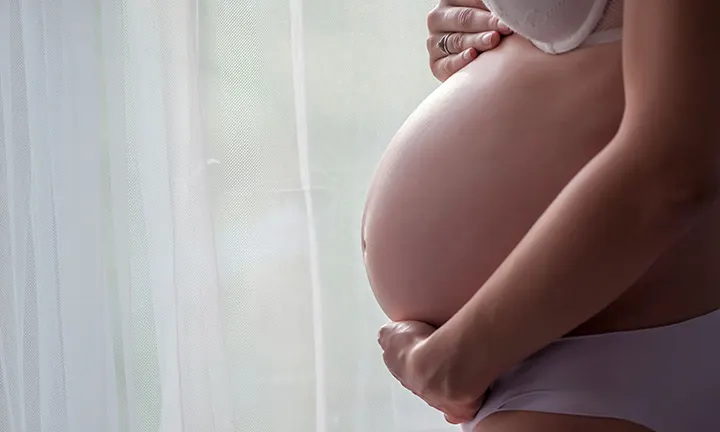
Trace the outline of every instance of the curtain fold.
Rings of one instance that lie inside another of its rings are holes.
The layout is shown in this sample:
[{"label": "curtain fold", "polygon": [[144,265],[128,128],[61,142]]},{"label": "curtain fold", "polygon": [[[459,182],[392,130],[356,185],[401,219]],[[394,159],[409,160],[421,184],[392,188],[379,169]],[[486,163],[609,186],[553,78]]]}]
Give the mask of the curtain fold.
[{"label": "curtain fold", "polygon": [[375,164],[400,123],[435,85],[425,63],[424,19],[433,2],[258,0],[0,0],[0,432],[211,432],[338,431],[426,432],[452,430],[438,415],[400,387],[384,369],[374,334],[384,320],[367,285],[359,249],[359,223],[367,184]]}]

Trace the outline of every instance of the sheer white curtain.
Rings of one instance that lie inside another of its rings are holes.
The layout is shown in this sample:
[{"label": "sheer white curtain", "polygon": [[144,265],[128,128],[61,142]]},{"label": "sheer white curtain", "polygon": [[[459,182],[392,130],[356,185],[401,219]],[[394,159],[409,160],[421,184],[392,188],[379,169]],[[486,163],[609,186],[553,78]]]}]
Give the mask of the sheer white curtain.
[{"label": "sheer white curtain", "polygon": [[375,330],[385,321],[368,288],[359,249],[359,223],[366,187],[373,168],[394,131],[435,84],[426,67],[423,18],[433,2],[370,0],[0,0],[0,432],[216,432],[450,431],[439,416],[398,386],[385,371],[375,341]]}]

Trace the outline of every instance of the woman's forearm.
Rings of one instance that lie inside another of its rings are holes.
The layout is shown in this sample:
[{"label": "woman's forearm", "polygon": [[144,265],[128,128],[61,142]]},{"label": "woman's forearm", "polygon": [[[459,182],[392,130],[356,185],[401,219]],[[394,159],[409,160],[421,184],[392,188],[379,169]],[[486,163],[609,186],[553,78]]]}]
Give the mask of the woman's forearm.
[{"label": "woman's forearm", "polygon": [[625,2],[623,36],[623,76],[626,105],[622,124],[616,138],[574,177],[507,259],[464,307],[435,334],[434,344],[452,355],[456,362],[453,373],[465,374],[466,379],[491,379],[589,319],[623,294],[657,258],[688,230],[699,217],[714,205],[720,184],[720,129],[717,124],[717,114],[720,110],[720,57],[708,54],[716,49],[720,36],[708,27],[720,11],[717,3],[683,0],[663,0],[649,10],[643,2]]},{"label": "woman's forearm", "polygon": [[[621,134],[577,175],[552,204],[510,255],[467,304],[433,336],[441,349],[455,352],[457,376],[472,377],[479,373],[487,375],[478,379],[492,379],[534,352],[567,333],[596,314],[626,291],[667,248],[692,226],[693,222],[710,206],[716,195],[689,174],[672,167],[673,160],[644,156],[643,147],[668,145],[668,149],[677,144],[660,142],[671,138],[651,134]],[[639,151],[627,151],[632,147]]]},{"label": "woman's forearm", "polygon": [[[622,295],[666,251],[693,226],[700,217],[714,207],[720,188],[720,130],[717,120],[720,104],[720,56],[712,55],[720,42],[720,33],[711,30],[720,10],[720,3],[695,0],[662,0],[649,9],[644,2],[624,2],[622,54],[624,109],[621,127],[616,137],[575,176],[496,271],[452,318],[434,332],[421,322],[394,323],[379,333],[385,363],[403,385],[454,418],[470,419],[477,413],[483,394],[499,375],[592,317]],[[585,114],[609,119],[603,109]]]}]

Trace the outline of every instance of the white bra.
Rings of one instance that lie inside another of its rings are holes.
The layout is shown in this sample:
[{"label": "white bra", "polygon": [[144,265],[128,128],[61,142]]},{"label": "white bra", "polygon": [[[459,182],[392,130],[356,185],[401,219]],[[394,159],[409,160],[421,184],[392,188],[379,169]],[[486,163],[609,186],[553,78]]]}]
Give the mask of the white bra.
[{"label": "white bra", "polygon": [[483,0],[489,10],[517,33],[527,38],[536,46],[547,53],[558,54],[580,47],[616,41],[622,39],[623,0]]}]

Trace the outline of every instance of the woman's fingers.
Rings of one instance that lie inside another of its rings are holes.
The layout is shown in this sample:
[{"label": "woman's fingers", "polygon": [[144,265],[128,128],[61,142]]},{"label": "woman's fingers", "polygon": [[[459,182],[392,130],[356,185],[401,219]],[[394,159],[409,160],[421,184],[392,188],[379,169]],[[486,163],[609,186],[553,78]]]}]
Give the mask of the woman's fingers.
[{"label": "woman's fingers", "polygon": [[480,405],[466,405],[460,406],[454,405],[446,407],[442,410],[445,416],[446,421],[452,424],[459,424],[463,423],[468,422],[474,419],[480,408]]},{"label": "woman's fingers", "polygon": [[495,30],[502,34],[509,34],[513,32],[494,15],[487,11],[472,7],[439,7],[433,9],[428,15],[427,25],[431,33],[450,33],[454,32],[471,33],[477,33]]},{"label": "woman's fingers", "polygon": [[430,57],[430,63],[433,73],[439,80],[443,81],[456,72],[464,67],[480,53],[493,49],[500,43],[501,36],[513,33],[510,29],[495,16],[486,9],[484,3],[480,0],[440,0],[440,2],[428,15],[427,23],[430,35],[427,41],[427,47]]},{"label": "woman's fingers", "polygon": [[463,418],[457,417],[447,414],[445,414],[445,419],[448,423],[456,425],[471,421],[474,418]]},{"label": "woman's fingers", "polygon": [[481,9],[488,10],[483,0],[440,0],[440,3],[446,6],[461,6]]},{"label": "woman's fingers", "polygon": [[431,36],[428,40],[428,49],[430,53],[430,63],[432,72],[440,81],[444,81],[474,60],[482,52],[490,50],[494,48],[500,43],[501,37],[497,32],[492,31],[479,34],[465,34],[459,33],[449,34],[445,41],[446,48],[451,54],[447,55],[439,48],[438,43],[441,37]]},{"label": "woman's fingers", "polygon": [[446,80],[451,76],[466,66],[476,58],[478,57],[479,53],[475,48],[470,48],[459,54],[455,54],[444,57],[432,63],[431,68],[433,73],[439,80],[444,82]]},{"label": "woman's fingers", "polygon": [[494,31],[473,34],[459,33],[450,33],[443,35],[431,35],[427,40],[427,49],[429,53],[431,62],[441,59],[449,55],[440,48],[440,40],[445,37],[444,41],[445,49],[451,54],[459,54],[470,48],[474,48],[479,52],[487,51],[496,47],[500,42],[501,38],[500,34]]}]

